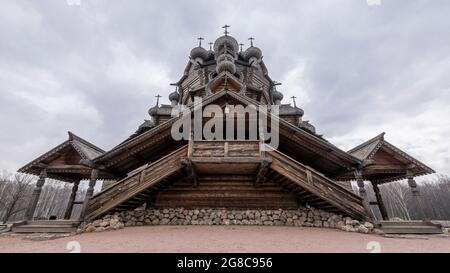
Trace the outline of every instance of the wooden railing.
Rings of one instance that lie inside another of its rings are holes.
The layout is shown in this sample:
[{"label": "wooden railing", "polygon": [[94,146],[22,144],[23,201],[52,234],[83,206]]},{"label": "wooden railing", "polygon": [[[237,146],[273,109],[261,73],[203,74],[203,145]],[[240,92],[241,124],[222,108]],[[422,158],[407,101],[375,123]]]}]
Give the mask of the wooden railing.
[{"label": "wooden railing", "polygon": [[308,191],[337,207],[354,217],[361,219],[365,218],[366,212],[362,202],[362,198],[340,186],[319,172],[309,167],[304,165],[299,162],[276,150],[267,152],[268,157],[272,160],[270,167],[275,171],[279,173]]},{"label": "wooden railing", "polygon": [[260,146],[260,142],[258,141],[235,140],[229,141],[208,141],[202,140],[200,141],[191,141],[189,148],[189,157],[200,157],[204,158],[213,157],[261,157]]},{"label": "wooden railing", "polygon": [[129,174],[127,177],[107,188],[91,198],[88,205],[87,214],[87,218],[89,219],[97,217],[126,201],[130,198],[143,191],[184,167],[182,164],[182,159],[186,157],[188,148],[186,145],[181,148],[153,163],[142,167]]}]

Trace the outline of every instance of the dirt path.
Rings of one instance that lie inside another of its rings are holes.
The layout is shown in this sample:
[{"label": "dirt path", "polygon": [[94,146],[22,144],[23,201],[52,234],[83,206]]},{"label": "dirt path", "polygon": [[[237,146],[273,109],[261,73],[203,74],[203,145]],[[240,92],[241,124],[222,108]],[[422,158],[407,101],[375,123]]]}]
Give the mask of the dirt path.
[{"label": "dirt path", "polygon": [[[68,242],[78,241],[82,252],[368,252],[379,247],[382,252],[445,252],[450,253],[450,237],[434,236],[417,236],[413,238],[389,238],[378,236],[344,232],[337,230],[291,227],[237,226],[149,226],[145,227],[132,227],[117,231],[98,233],[91,233],[44,241],[33,241],[25,239],[23,235],[7,236],[0,236],[0,252],[70,252],[66,249]],[[70,243],[76,246],[78,243]]]}]

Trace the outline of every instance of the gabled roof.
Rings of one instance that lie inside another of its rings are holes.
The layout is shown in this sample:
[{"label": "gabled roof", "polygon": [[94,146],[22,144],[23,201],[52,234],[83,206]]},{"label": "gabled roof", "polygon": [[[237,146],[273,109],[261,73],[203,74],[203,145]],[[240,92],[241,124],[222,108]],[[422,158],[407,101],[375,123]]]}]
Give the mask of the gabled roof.
[{"label": "gabled roof", "polygon": [[[123,160],[128,157],[132,157],[135,149],[139,152],[139,145],[144,145],[146,149],[150,149],[150,145],[154,145],[158,146],[157,142],[164,142],[164,138],[159,135],[161,132],[169,131],[169,137],[172,124],[180,117],[175,117],[166,121],[134,138],[124,142],[102,155],[95,159],[95,163],[104,164],[107,166],[112,166],[111,163],[117,160]],[[347,167],[359,165],[361,162],[355,157],[341,150],[327,141],[298,127],[293,125],[286,121],[278,117],[280,128],[283,128],[284,132],[288,131],[311,143],[314,147],[323,150],[322,155],[325,154],[332,155],[332,157],[342,165]],[[225,96],[235,100],[245,105],[253,104],[257,106],[261,104],[253,99],[235,92],[227,91],[224,90],[208,96],[203,99],[203,106],[207,105]],[[142,144],[150,141],[153,144]],[[271,118],[276,118],[273,114]]]},{"label": "gabled roof", "polygon": [[105,153],[105,151],[104,150],[85,140],[69,131],[68,133],[69,135],[69,140],[74,147],[79,153],[82,157],[83,159],[92,160],[101,155]]},{"label": "gabled roof", "polygon": [[[76,151],[80,158],[89,162],[101,155],[105,153],[105,151],[89,142],[76,135],[71,132],[68,132],[69,138],[65,141],[32,161],[19,169],[18,172],[24,173],[35,174],[35,175],[39,174],[40,170],[46,167],[50,163],[57,158],[71,151]],[[80,170],[86,167],[78,162],[75,164],[79,166]],[[65,180],[67,179],[54,176],[54,178]]]},{"label": "gabled roof", "polygon": [[363,143],[348,151],[348,153],[352,155],[361,160],[366,160],[370,159],[381,146],[384,140],[384,136],[385,134],[383,131],[383,133]]},{"label": "gabled roof", "polygon": [[[434,170],[415,158],[388,142],[384,139],[385,133],[383,133],[367,141],[348,151],[348,153],[358,158],[363,162],[362,167],[364,179],[370,180],[377,183],[385,183],[405,179],[407,170],[409,170],[414,176],[418,176],[435,173]],[[341,179],[352,179],[352,174],[347,174],[347,176]]]}]

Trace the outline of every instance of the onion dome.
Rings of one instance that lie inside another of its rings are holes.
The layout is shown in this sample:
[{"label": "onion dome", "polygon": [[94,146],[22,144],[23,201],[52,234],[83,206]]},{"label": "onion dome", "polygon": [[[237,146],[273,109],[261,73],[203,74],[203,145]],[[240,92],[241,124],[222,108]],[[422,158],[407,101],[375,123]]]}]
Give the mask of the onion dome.
[{"label": "onion dome", "polygon": [[281,102],[283,98],[284,97],[282,93],[276,90],[273,90],[272,95],[273,101],[275,105],[279,105]]},{"label": "onion dome", "polygon": [[233,61],[225,60],[218,63],[216,67],[216,72],[219,74],[224,71],[227,71],[231,73],[231,74],[235,74],[236,72],[236,67]]},{"label": "onion dome", "polygon": [[311,124],[310,125],[309,121],[303,121],[302,123],[301,121],[300,128],[302,128],[314,134],[316,133],[316,131],[315,127]]},{"label": "onion dome", "polygon": [[209,56],[209,52],[205,49],[202,47],[196,47],[191,50],[190,57],[194,60],[198,58],[202,60],[204,60],[208,59]]},{"label": "onion dome", "polygon": [[150,116],[156,116],[158,112],[159,106],[155,105],[154,107],[150,108],[148,112]]},{"label": "onion dome", "polygon": [[171,102],[174,101],[178,102],[180,98],[180,94],[176,91],[172,92],[174,93],[169,94],[169,99]]},{"label": "onion dome", "polygon": [[296,113],[297,115],[303,117],[304,113],[304,110],[300,108],[296,107],[295,106]]},{"label": "onion dome", "polygon": [[226,45],[228,49],[232,51],[233,53],[237,53],[239,50],[239,45],[237,41],[234,37],[227,35],[220,37],[215,41],[214,46],[214,51],[217,53],[219,53],[224,47]]},{"label": "onion dome", "polygon": [[247,49],[244,53],[244,57],[246,60],[250,60],[252,58],[257,58],[255,59],[260,60],[262,57],[262,51],[257,47],[251,46],[251,47]]}]

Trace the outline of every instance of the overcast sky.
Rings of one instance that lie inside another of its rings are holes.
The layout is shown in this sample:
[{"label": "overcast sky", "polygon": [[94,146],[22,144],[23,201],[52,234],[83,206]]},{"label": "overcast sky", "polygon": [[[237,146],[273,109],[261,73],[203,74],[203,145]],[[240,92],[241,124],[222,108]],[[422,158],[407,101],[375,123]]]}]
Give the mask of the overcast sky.
[{"label": "overcast sky", "polygon": [[248,46],[248,36],[256,37],[255,45],[261,48],[271,77],[284,84],[278,89],[285,94],[284,103],[290,103],[289,96],[298,96],[297,105],[305,109],[305,118],[313,123],[319,133],[342,149],[347,150],[384,131],[388,141],[421,160],[440,173],[450,174],[450,0],[414,1],[410,0],[250,1],[217,1],[57,0],[41,1],[0,0],[0,168],[13,171],[66,139],[69,130],[105,149],[110,149],[134,132],[139,124],[148,117],[147,110],[155,104],[155,95],[160,93],[168,104],[167,95],[174,90],[168,85],[180,78],[188,60],[188,55],[200,35],[206,38],[205,44],[222,35],[221,25],[231,24],[230,34]]}]

